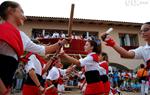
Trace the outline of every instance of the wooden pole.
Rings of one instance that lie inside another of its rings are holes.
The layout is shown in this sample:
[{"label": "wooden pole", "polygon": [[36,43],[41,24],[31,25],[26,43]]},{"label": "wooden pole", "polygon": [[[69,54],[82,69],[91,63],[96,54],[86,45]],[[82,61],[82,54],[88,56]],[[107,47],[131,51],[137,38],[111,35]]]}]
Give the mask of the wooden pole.
[{"label": "wooden pole", "polygon": [[[68,29],[68,36],[71,37],[72,33],[72,26],[73,22],[74,8],[74,4],[71,5],[71,10],[70,15]],[[53,57],[57,57],[62,47],[62,45],[56,52],[53,56]],[[55,61],[53,60],[51,65],[50,66],[49,71],[51,69],[54,64]]]},{"label": "wooden pole", "polygon": [[72,29],[73,21],[74,10],[74,6],[76,5],[72,4],[71,7],[70,17],[68,27],[68,37],[71,37],[72,33]]}]

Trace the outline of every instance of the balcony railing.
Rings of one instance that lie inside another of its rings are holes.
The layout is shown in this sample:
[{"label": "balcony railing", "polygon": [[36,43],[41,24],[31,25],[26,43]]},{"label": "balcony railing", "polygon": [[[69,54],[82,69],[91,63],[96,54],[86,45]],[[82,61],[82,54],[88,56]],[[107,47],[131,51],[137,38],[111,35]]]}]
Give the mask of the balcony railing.
[{"label": "balcony railing", "polygon": [[[77,39],[72,39],[71,44],[70,42],[69,46],[64,46],[64,49],[66,53],[73,54],[86,54],[86,52],[84,52],[84,48],[85,40]],[[38,39],[41,43],[46,44],[52,44],[56,43],[59,39],[60,38],[50,38],[46,39]]]}]

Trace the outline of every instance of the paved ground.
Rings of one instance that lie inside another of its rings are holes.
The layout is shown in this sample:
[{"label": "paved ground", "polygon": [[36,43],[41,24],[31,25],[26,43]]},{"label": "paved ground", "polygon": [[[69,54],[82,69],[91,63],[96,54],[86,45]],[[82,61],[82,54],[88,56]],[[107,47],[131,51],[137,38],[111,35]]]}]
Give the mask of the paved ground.
[{"label": "paved ground", "polygon": [[[122,92],[122,95],[140,95],[140,93],[138,92]],[[79,91],[75,91],[73,92],[68,92],[65,94],[62,95],[82,95]],[[13,93],[15,94],[10,94],[13,95],[23,95],[20,93]],[[116,95],[118,95],[117,93]]]}]

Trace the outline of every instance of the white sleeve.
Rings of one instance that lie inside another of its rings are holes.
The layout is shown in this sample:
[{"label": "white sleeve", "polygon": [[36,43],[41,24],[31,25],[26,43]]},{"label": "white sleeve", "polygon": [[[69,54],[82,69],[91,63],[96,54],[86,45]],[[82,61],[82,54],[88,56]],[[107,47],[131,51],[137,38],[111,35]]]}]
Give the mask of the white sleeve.
[{"label": "white sleeve", "polygon": [[53,80],[57,80],[59,77],[59,72],[60,71],[56,70],[57,69],[53,67],[48,73],[47,77],[46,78],[46,79]]},{"label": "white sleeve", "polygon": [[142,57],[143,46],[141,46],[135,49],[130,50],[128,51],[133,51],[135,54],[134,58],[136,59],[140,59],[144,57]]},{"label": "white sleeve", "polygon": [[81,66],[82,67],[86,65],[92,65],[93,63],[93,57],[92,56],[88,56],[82,59],[79,59]]},{"label": "white sleeve", "polygon": [[102,67],[98,66],[98,68],[100,75],[106,75],[106,70]]},{"label": "white sleeve", "polygon": [[65,76],[66,74],[66,69],[61,69],[59,68],[61,75]]},{"label": "white sleeve", "polygon": [[35,69],[34,62],[34,60],[37,60],[35,55],[31,55],[29,58],[29,60],[27,64],[25,65],[25,69],[27,73],[32,69]]},{"label": "white sleeve", "polygon": [[39,45],[36,44],[32,42],[28,36],[23,32],[20,32],[23,43],[25,51],[30,51],[34,53],[37,53],[41,55],[45,55],[45,46]]}]

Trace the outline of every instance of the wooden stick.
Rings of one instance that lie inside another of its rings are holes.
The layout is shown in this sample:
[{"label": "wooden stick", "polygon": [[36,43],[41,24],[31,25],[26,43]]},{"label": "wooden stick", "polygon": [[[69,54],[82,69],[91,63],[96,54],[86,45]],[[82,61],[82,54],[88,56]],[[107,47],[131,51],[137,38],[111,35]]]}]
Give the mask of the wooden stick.
[{"label": "wooden stick", "polygon": [[79,58],[82,59],[81,53],[80,55],[79,53]]},{"label": "wooden stick", "polygon": [[73,20],[74,10],[74,6],[76,5],[72,4],[71,7],[70,17],[69,21],[68,30],[68,35],[70,38],[72,34],[72,30]]},{"label": "wooden stick", "polygon": [[83,89],[86,83],[86,79],[85,78],[81,87],[81,91]]},{"label": "wooden stick", "polygon": [[[63,91],[62,94],[65,95],[77,95],[75,94],[81,95],[80,91]],[[59,92],[59,91],[58,90],[58,92]]]},{"label": "wooden stick", "polygon": [[71,86],[65,85],[65,88],[80,88],[77,86]]},{"label": "wooden stick", "polygon": [[[69,21],[68,30],[68,36],[71,37],[72,33],[72,28],[73,20],[74,8],[74,4],[72,4],[71,9]],[[59,47],[59,48],[53,56],[53,57],[57,57],[62,47],[63,46]],[[49,71],[51,69],[54,64],[54,60],[53,60],[51,65],[50,66]]]},{"label": "wooden stick", "polygon": [[51,85],[45,89],[45,92],[55,86],[53,85]]}]

